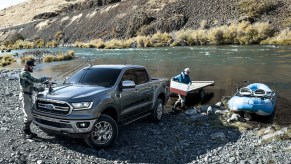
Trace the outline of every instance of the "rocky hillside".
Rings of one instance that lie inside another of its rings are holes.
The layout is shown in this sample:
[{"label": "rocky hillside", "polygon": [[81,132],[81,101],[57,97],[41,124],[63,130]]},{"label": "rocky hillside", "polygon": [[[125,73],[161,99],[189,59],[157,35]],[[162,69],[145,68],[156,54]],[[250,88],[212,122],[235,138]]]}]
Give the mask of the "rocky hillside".
[{"label": "rocky hillside", "polygon": [[[72,43],[76,41],[86,41],[100,38],[104,39],[121,38],[127,38],[139,35],[146,35],[155,33],[158,31],[165,32],[169,32],[186,28],[191,28],[195,29],[202,26],[205,28],[227,24],[243,20],[247,20],[253,22],[268,22],[278,29],[281,29],[290,26],[291,0],[261,0],[257,1],[249,0],[222,0],[218,1],[208,0],[110,0],[57,0],[53,2],[41,0],[28,0],[27,2],[1,11],[0,18],[3,22],[0,27],[0,41],[9,41],[15,34],[19,34],[25,39],[33,39],[40,38],[46,41],[56,39],[56,33],[62,33],[62,38],[65,43]],[[256,1],[255,5],[251,3]]]}]

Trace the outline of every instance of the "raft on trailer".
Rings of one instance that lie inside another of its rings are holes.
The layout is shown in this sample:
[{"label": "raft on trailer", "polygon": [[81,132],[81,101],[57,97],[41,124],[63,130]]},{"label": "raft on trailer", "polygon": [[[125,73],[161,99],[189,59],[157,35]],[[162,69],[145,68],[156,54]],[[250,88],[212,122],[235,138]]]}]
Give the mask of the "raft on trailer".
[{"label": "raft on trailer", "polygon": [[275,107],[277,100],[276,93],[270,89],[267,85],[260,83],[254,83],[242,88],[228,101],[228,105],[230,110],[235,112],[239,112],[241,111],[247,113],[254,113],[258,115],[265,116],[269,116],[273,114],[275,109]]},{"label": "raft on trailer", "polygon": [[171,80],[170,88],[170,92],[173,93],[175,93],[185,96],[190,93],[195,91],[200,90],[208,86],[213,86],[215,82],[213,81],[192,81],[192,83],[188,85],[189,84],[186,84],[178,82]]}]

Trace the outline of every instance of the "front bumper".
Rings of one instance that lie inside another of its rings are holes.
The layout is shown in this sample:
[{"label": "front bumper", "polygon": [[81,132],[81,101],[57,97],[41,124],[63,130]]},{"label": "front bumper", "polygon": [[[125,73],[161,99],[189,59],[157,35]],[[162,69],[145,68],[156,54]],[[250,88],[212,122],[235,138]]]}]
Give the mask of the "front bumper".
[{"label": "front bumper", "polygon": [[[33,123],[42,129],[46,129],[52,131],[54,131],[65,134],[74,134],[89,133],[93,127],[94,124],[97,119],[85,120],[71,120],[54,118],[40,115],[36,114],[34,114],[33,113],[34,119]],[[84,128],[77,127],[79,123],[85,123],[89,123],[88,127]]]}]

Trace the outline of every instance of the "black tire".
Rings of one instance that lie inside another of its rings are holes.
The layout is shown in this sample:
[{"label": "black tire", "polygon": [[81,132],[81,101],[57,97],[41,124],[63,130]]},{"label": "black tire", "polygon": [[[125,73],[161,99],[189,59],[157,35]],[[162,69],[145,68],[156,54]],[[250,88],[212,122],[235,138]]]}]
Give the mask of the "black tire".
[{"label": "black tire", "polygon": [[162,118],[163,113],[164,109],[164,104],[163,102],[159,97],[156,101],[154,108],[151,115],[151,120],[154,122],[159,122]]},{"label": "black tire", "polygon": [[96,149],[101,148],[105,148],[112,144],[116,139],[118,135],[118,128],[115,120],[111,117],[107,115],[102,114],[94,124],[92,129],[90,133],[84,138],[85,142],[91,147]]}]

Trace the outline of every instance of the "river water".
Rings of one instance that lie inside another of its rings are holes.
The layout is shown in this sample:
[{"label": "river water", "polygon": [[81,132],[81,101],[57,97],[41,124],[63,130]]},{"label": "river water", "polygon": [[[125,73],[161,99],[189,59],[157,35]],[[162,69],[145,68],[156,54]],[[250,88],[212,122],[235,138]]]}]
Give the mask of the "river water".
[{"label": "river water", "polygon": [[[84,66],[90,64],[133,64],[146,66],[150,73],[154,77],[165,77],[170,78],[179,73],[186,67],[190,68],[190,74],[191,80],[197,81],[210,80],[214,80],[216,85],[206,88],[206,92],[212,92],[214,95],[210,102],[213,103],[220,101],[223,96],[230,96],[234,94],[237,89],[250,83],[257,82],[263,83],[267,85],[277,93],[278,97],[278,102],[276,108],[276,123],[281,124],[291,124],[291,110],[291,46],[268,46],[254,45],[250,46],[209,46],[153,48],[133,49],[121,49],[107,50],[89,49],[65,48],[47,49],[51,51],[60,51],[75,50],[75,55],[79,57],[77,60],[48,63],[37,64],[34,75],[39,76],[43,75],[55,77],[56,80],[62,80],[67,76]],[[22,67],[19,62],[9,66],[10,68]],[[15,52],[20,53],[33,50],[16,50]]]}]

